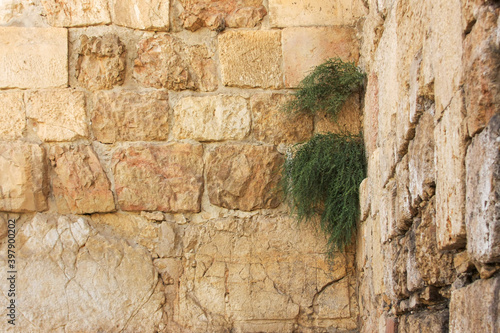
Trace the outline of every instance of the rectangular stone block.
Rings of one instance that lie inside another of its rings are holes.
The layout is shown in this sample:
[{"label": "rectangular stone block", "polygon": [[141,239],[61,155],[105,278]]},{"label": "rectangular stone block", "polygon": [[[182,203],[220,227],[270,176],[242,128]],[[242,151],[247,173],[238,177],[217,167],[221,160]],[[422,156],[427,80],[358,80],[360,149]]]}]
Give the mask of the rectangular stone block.
[{"label": "rectangular stone block", "polygon": [[20,91],[5,91],[0,93],[0,140],[14,140],[22,137],[26,126],[26,114],[24,100],[24,93]]},{"label": "rectangular stone block", "polygon": [[72,27],[98,25],[111,23],[108,0],[94,0],[90,1],[72,0],[67,0],[63,2],[56,0],[41,0],[48,21],[52,26],[65,27]]},{"label": "rectangular stone block", "polygon": [[0,176],[0,211],[18,212],[39,211],[47,210],[47,204],[46,197],[47,191],[45,177],[46,177],[45,166],[45,152],[40,146],[33,144],[26,144],[18,142],[7,143],[7,142],[0,143]]},{"label": "rectangular stone block", "polygon": [[0,88],[35,88],[66,87],[68,83],[68,34],[66,29],[58,28],[35,28],[13,27],[0,27],[0,67]]},{"label": "rectangular stone block", "polygon": [[214,95],[213,96],[197,97],[187,97],[180,100],[174,108],[174,125],[173,130],[174,136],[178,139],[191,139],[199,141],[243,140],[248,134],[250,129],[251,118],[247,100],[240,96]]},{"label": "rectangular stone block", "polygon": [[27,117],[32,120],[35,132],[42,141],[68,141],[80,138],[84,138],[88,136],[88,128],[85,105],[85,96],[83,92],[70,89],[52,89],[48,90],[40,90],[27,93]]},{"label": "rectangular stone block", "polygon": [[174,143],[163,145],[151,145],[133,146],[118,149],[114,154],[112,159],[116,193],[121,210],[134,211],[142,210],[170,212],[199,212],[201,203],[201,195],[203,187],[203,146],[181,143]]},{"label": "rectangular stone block", "polygon": [[283,88],[283,83],[281,37],[281,32],[276,30],[266,31],[261,30],[259,31],[228,31],[219,35],[218,39],[219,45],[219,54],[223,84],[226,86],[245,87],[256,88]]},{"label": "rectangular stone block", "polygon": [[167,31],[169,28],[169,14],[170,0],[114,0],[113,3],[112,19],[115,24],[135,29],[162,31]]},{"label": "rectangular stone block", "polygon": [[168,94],[163,91],[142,92],[134,91],[123,91],[103,91],[97,92],[94,96],[92,115],[92,129],[96,139],[103,143],[113,143],[119,141],[160,141],[168,139],[169,129],[169,113]]},{"label": "rectangular stone block", "polygon": [[500,164],[500,115],[496,113],[482,132],[473,139],[467,150],[466,165],[466,218],[467,240],[467,250],[471,258],[482,263],[492,263],[500,261]]}]

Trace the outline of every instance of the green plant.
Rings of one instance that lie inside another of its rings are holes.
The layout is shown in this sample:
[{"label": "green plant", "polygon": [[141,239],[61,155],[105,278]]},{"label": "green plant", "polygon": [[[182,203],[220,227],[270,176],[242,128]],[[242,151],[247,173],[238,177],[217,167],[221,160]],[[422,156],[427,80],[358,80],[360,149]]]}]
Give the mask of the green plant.
[{"label": "green plant", "polygon": [[351,93],[359,89],[364,79],[365,75],[353,62],[345,62],[338,58],[331,58],[324,63],[314,68],[300,83],[297,91],[293,93],[294,98],[284,106],[285,110],[290,112],[311,113],[315,113],[319,111],[325,111],[335,119],[343,104]]}]

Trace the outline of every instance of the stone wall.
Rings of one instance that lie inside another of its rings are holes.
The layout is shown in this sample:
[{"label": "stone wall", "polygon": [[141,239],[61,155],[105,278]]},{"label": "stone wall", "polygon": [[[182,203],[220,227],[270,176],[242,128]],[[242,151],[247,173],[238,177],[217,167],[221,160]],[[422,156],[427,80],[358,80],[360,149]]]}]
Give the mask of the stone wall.
[{"label": "stone wall", "polygon": [[500,90],[500,6],[498,1],[466,0],[404,0],[369,0],[369,12],[364,21],[360,63],[368,75],[364,105],[364,131],[368,160],[368,177],[361,185],[362,221],[358,232],[357,259],[361,332],[497,332],[500,325],[500,277],[498,272],[500,260],[499,154],[500,142]]},{"label": "stone wall", "polygon": [[[354,331],[359,327],[354,248],[329,260],[325,254],[325,240],[314,229],[296,225],[276,189],[287,146],[308,139],[313,133],[336,130],[323,114],[316,117],[288,117],[278,110],[310,68],[333,56],[359,61],[358,21],[368,11],[361,1],[224,0],[220,1],[156,0],[10,0],[0,2],[0,251],[2,262],[7,263],[7,220],[16,219],[16,332],[298,332]],[[340,117],[341,125],[355,131],[360,128],[361,96],[352,97]],[[8,280],[0,280],[3,307],[10,301]],[[14,331],[2,317],[0,332]]]}]

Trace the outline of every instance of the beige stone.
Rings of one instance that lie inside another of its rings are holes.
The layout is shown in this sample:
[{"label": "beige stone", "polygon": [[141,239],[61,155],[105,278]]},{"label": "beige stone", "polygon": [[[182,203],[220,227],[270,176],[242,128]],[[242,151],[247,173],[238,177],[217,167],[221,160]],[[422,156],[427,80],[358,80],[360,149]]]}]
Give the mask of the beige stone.
[{"label": "beige stone", "polygon": [[395,209],[396,219],[396,226],[399,231],[403,232],[409,229],[412,222],[412,218],[416,213],[416,209],[411,206],[411,197],[409,188],[410,184],[410,178],[408,164],[409,157],[406,154],[396,167],[395,177],[396,185],[396,205]]},{"label": "beige stone", "polygon": [[278,146],[280,143],[291,144],[305,141],[311,137],[313,129],[313,120],[310,115],[292,114],[285,113],[282,109],[290,99],[290,95],[272,93],[272,94],[263,93],[253,95],[250,100],[252,112],[252,130],[254,139],[260,141]]},{"label": "beige stone", "polygon": [[219,53],[223,85],[227,86],[246,87],[255,88],[257,87],[274,89],[283,87],[282,55],[281,46],[281,35],[280,31],[229,31],[219,35],[218,39],[219,45]]},{"label": "beige stone", "polygon": [[338,0],[327,3],[320,0],[300,0],[296,1],[288,0],[269,0],[269,11],[271,26],[276,27],[303,26],[346,25],[354,25],[357,19],[365,15],[366,10],[362,2],[357,0],[353,1]]},{"label": "beige stone", "polygon": [[249,134],[250,128],[251,118],[247,100],[241,96],[213,95],[214,96],[196,97],[186,97],[178,101],[174,108],[174,119],[173,134],[178,139],[191,139],[199,141],[243,140]]},{"label": "beige stone", "polygon": [[68,34],[66,29],[58,28],[35,28],[13,27],[0,27],[0,43],[2,47],[0,51],[0,88],[33,88],[66,87],[68,83]]},{"label": "beige stone", "polygon": [[16,91],[12,92],[0,92],[0,140],[13,140],[21,138],[23,136],[26,126],[26,113],[24,101],[24,96],[23,92]]},{"label": "beige stone", "polygon": [[129,0],[125,1],[121,0],[115,0],[112,2],[112,19],[115,24],[135,29],[165,31],[169,29],[169,12],[170,0]]},{"label": "beige stone", "polygon": [[14,143],[8,143],[4,142],[0,144],[0,169],[3,170],[0,176],[0,211],[20,212],[29,211],[42,211],[47,209],[47,203],[46,198],[47,192],[45,162],[45,152],[40,146],[33,144],[26,144],[18,142]]},{"label": "beige stone", "polygon": [[341,133],[345,132],[353,134],[357,134],[361,132],[362,126],[362,120],[363,114],[361,108],[359,95],[355,93],[349,96],[342,107],[334,120],[331,115],[325,112],[320,112],[315,115],[315,133]]},{"label": "beige stone", "polygon": [[420,332],[440,332],[448,330],[448,315],[447,311],[440,311],[432,312],[422,312],[414,315],[410,314],[404,315],[400,319],[397,332],[405,333]]},{"label": "beige stone", "polygon": [[284,158],[272,147],[267,146],[237,145],[236,144],[219,146],[209,152],[207,163],[207,185],[210,202],[215,205],[230,209],[237,209],[248,211],[265,208],[276,208],[281,202],[277,186],[280,178],[278,172]]},{"label": "beige stone", "polygon": [[361,182],[359,189],[360,211],[360,220],[362,221],[366,220],[369,215],[370,211],[371,201],[371,196],[368,190],[369,188],[369,180],[370,179],[366,178]]},{"label": "beige stone", "polygon": [[450,316],[449,327],[451,332],[461,333],[470,332],[480,332],[491,333],[496,331],[500,325],[500,304],[498,301],[498,296],[500,292],[500,277],[497,277],[485,280],[479,280],[468,286],[452,292],[450,304]]},{"label": "beige stone", "polygon": [[104,36],[96,37],[97,36],[89,37],[83,34],[80,38],[80,48],[78,52],[78,60],[76,66],[76,75],[79,83],[86,88],[90,90],[110,89],[117,85],[121,85],[125,77],[125,71],[126,61],[125,63],[126,51],[125,46],[118,36],[111,34],[105,34]]},{"label": "beige stone", "polygon": [[107,24],[111,23],[108,0],[93,0],[89,1],[69,0],[62,2],[55,0],[41,0],[41,4],[43,5],[49,24],[59,27],[76,27],[83,26]]},{"label": "beige stone", "polygon": [[363,128],[366,156],[370,157],[377,147],[378,129],[379,107],[379,89],[378,76],[373,72],[368,75],[368,79],[365,95],[365,99],[363,117]]},{"label": "beige stone", "polygon": [[5,26],[18,26],[43,27],[47,25],[45,18],[43,16],[43,10],[38,1],[26,0],[3,0],[0,4],[0,25]]},{"label": "beige stone", "polygon": [[382,192],[382,196],[380,199],[380,205],[379,209],[381,232],[381,239],[382,243],[386,243],[399,234],[401,233],[397,228],[396,218],[397,190],[397,184],[395,179],[391,179],[384,188]]},{"label": "beige stone", "polygon": [[162,141],[168,139],[169,129],[169,114],[170,108],[168,102],[168,94],[163,91],[144,92],[129,90],[106,92],[102,91],[95,94],[94,96],[92,112],[92,129],[96,139],[103,143],[113,143],[119,141]]},{"label": "beige stone", "polygon": [[118,204],[122,210],[133,211],[145,210],[171,212],[196,212],[200,211],[201,196],[203,185],[203,163],[202,159],[203,151],[202,146],[183,143],[172,143],[163,145],[137,145],[118,149],[113,156],[113,168]]},{"label": "beige stone", "polygon": [[257,26],[267,14],[266,8],[262,5],[258,7],[244,7],[236,9],[235,11],[226,17],[226,23],[227,27],[234,28],[251,28]]},{"label": "beige stone", "polygon": [[88,136],[88,126],[86,117],[85,102],[85,96],[83,92],[70,89],[53,89],[49,90],[40,90],[27,93],[27,118],[33,121],[34,130],[40,139],[44,141],[68,141]]},{"label": "beige stone", "polygon": [[48,153],[52,168],[52,173],[51,177],[52,189],[59,213],[87,214],[97,212],[107,212],[115,210],[115,205],[110,183],[101,165],[98,157],[95,153],[91,146],[83,145],[74,146],[64,145],[60,145],[51,147]]},{"label": "beige stone", "polygon": [[284,64],[285,83],[286,87],[296,87],[303,78],[315,67],[323,63],[329,58],[339,57],[344,61],[357,62],[359,54],[358,42],[356,38],[355,28],[338,26],[332,27],[313,27],[287,28],[282,31],[283,54]]},{"label": "beige stone", "polygon": [[137,57],[134,62],[134,78],[141,84],[145,86],[159,88],[165,88],[178,91],[188,89],[193,90],[212,91],[217,89],[217,73],[216,64],[213,59],[214,53],[202,44],[190,45],[186,44],[178,38],[168,34],[157,34],[153,37],[143,39],[139,42]]}]

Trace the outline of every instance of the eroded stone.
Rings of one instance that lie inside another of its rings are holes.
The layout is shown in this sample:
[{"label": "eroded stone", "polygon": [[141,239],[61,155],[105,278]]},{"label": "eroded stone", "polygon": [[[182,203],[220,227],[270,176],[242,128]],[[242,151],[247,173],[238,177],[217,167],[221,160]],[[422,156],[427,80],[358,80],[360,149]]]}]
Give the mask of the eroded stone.
[{"label": "eroded stone", "polygon": [[165,0],[114,0],[112,3],[113,6],[112,17],[115,24],[135,29],[165,31],[169,29],[169,14],[170,0]]},{"label": "eroded stone", "polygon": [[108,1],[106,0],[81,1],[77,0],[68,0],[63,2],[56,0],[41,0],[48,21],[51,25],[59,27],[73,27],[106,24],[111,23]]},{"label": "eroded stone", "polygon": [[0,92],[0,140],[13,140],[21,138],[23,136],[26,126],[26,113],[24,101],[24,96],[23,92],[14,91],[16,92]]}]

